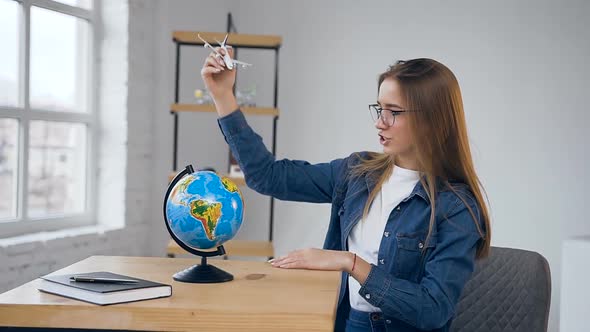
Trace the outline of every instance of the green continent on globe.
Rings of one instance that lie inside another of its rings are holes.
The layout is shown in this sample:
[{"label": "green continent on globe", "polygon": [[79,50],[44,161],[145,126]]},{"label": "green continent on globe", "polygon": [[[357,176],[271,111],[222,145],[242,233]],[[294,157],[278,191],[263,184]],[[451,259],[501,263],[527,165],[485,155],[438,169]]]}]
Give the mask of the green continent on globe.
[{"label": "green continent on globe", "polygon": [[221,179],[222,183],[226,190],[227,190],[230,192],[234,193],[238,191],[238,188],[232,181],[225,177],[222,177]]},{"label": "green continent on globe", "polygon": [[196,200],[191,202],[191,207],[190,211],[192,216],[201,221],[206,232],[207,238],[212,241],[215,239],[213,234],[216,226],[221,215],[221,203],[210,203],[204,200]]}]

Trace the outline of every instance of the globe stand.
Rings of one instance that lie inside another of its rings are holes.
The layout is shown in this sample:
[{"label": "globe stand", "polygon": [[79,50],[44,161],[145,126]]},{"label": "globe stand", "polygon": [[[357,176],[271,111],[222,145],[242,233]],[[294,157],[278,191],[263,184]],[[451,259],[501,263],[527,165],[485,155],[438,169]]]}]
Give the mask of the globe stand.
[{"label": "globe stand", "polygon": [[[182,282],[195,283],[216,283],[225,282],[233,280],[233,275],[214,266],[207,264],[207,256],[201,256],[201,265],[195,265],[177,273],[173,277],[174,280]],[[216,256],[219,251],[223,252],[218,255],[225,255],[225,251],[222,245],[214,253]],[[203,253],[210,254],[210,252],[200,252]]]},{"label": "globe stand", "polygon": [[226,254],[223,245],[219,246],[216,251],[203,251],[197,250],[187,245],[174,234],[170,227],[166,212],[166,204],[173,188],[180,179],[186,175],[194,173],[193,165],[187,165],[184,170],[177,174],[168,187],[164,200],[164,217],[166,226],[171,236],[178,245],[188,252],[201,257],[201,264],[192,266],[173,275],[173,279],[180,282],[195,283],[219,283],[233,280],[233,275],[214,266],[207,264],[207,257],[222,256]]}]

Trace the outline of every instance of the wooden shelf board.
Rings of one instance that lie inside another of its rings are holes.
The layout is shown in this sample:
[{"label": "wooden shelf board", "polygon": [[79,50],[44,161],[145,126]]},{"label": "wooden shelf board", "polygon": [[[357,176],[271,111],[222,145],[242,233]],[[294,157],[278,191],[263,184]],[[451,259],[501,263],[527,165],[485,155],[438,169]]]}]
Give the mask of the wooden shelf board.
[{"label": "wooden shelf board", "polygon": [[[282,37],[277,35],[266,35],[240,34],[230,33],[226,44],[235,47],[271,48],[276,48],[281,46],[282,42]],[[209,43],[214,46],[217,46],[216,39],[221,42],[227,33],[195,31],[173,31],[173,40],[177,42],[196,45],[205,45],[197,36],[198,34]]]},{"label": "wooden shelf board", "polygon": [[[271,241],[258,241],[236,240],[230,240],[223,245],[228,256],[240,256],[263,257],[274,257],[274,247]],[[174,241],[171,239],[168,244],[167,249],[167,255],[189,254]]]},{"label": "wooden shelf board", "polygon": [[[177,104],[175,103],[170,105],[171,112],[216,112],[215,106],[211,104]],[[279,116],[279,108],[263,107],[240,107],[243,113],[249,115],[266,115]]]}]

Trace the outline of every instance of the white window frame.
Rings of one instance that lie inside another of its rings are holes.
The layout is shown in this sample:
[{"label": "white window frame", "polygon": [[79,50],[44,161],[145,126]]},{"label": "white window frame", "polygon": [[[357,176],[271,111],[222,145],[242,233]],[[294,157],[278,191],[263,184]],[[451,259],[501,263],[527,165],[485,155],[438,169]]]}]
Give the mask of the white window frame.
[{"label": "white window frame", "polygon": [[[11,0],[20,4],[21,14],[19,41],[19,104],[23,107],[8,107],[0,105],[0,118],[12,118],[18,120],[18,154],[16,204],[16,219],[0,220],[0,238],[4,238],[33,233],[85,226],[96,224],[96,193],[98,149],[97,129],[99,120],[97,103],[98,73],[97,62],[99,51],[98,42],[99,38],[100,0],[92,0],[92,8],[88,9],[72,6],[50,0]],[[88,112],[81,113],[36,109],[32,109],[30,105],[30,45],[31,6],[47,9],[86,20],[89,28],[88,35],[88,59],[87,106]],[[86,140],[86,199],[84,212],[80,214],[67,214],[63,216],[38,218],[30,218],[27,211],[28,203],[27,191],[28,185],[29,137],[30,122],[37,120],[79,123],[87,125]]]}]

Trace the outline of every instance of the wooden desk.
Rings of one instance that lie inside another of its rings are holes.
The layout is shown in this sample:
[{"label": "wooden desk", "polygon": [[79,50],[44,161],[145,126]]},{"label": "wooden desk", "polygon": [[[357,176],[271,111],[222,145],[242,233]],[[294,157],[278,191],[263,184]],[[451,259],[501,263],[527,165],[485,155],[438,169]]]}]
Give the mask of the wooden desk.
[{"label": "wooden desk", "polygon": [[200,261],[199,259],[140,257],[93,256],[58,271],[53,274],[105,271],[171,284],[173,289],[172,297],[107,306],[99,306],[40,292],[37,288],[39,278],[0,295],[0,326],[111,329],[173,331],[315,331],[333,331],[340,279],[340,272],[329,272],[277,269],[264,262],[217,260],[211,260],[212,264],[233,274],[235,281],[217,284],[192,284],[176,282],[172,278],[173,274]]},{"label": "wooden desk", "polygon": [[[225,243],[224,246],[227,256],[241,256],[264,257],[269,258],[274,257],[274,248],[272,242],[266,241],[231,240]],[[180,254],[191,255],[177,244],[174,240],[171,239],[168,244],[167,249],[167,253],[168,257],[173,257]]]}]

